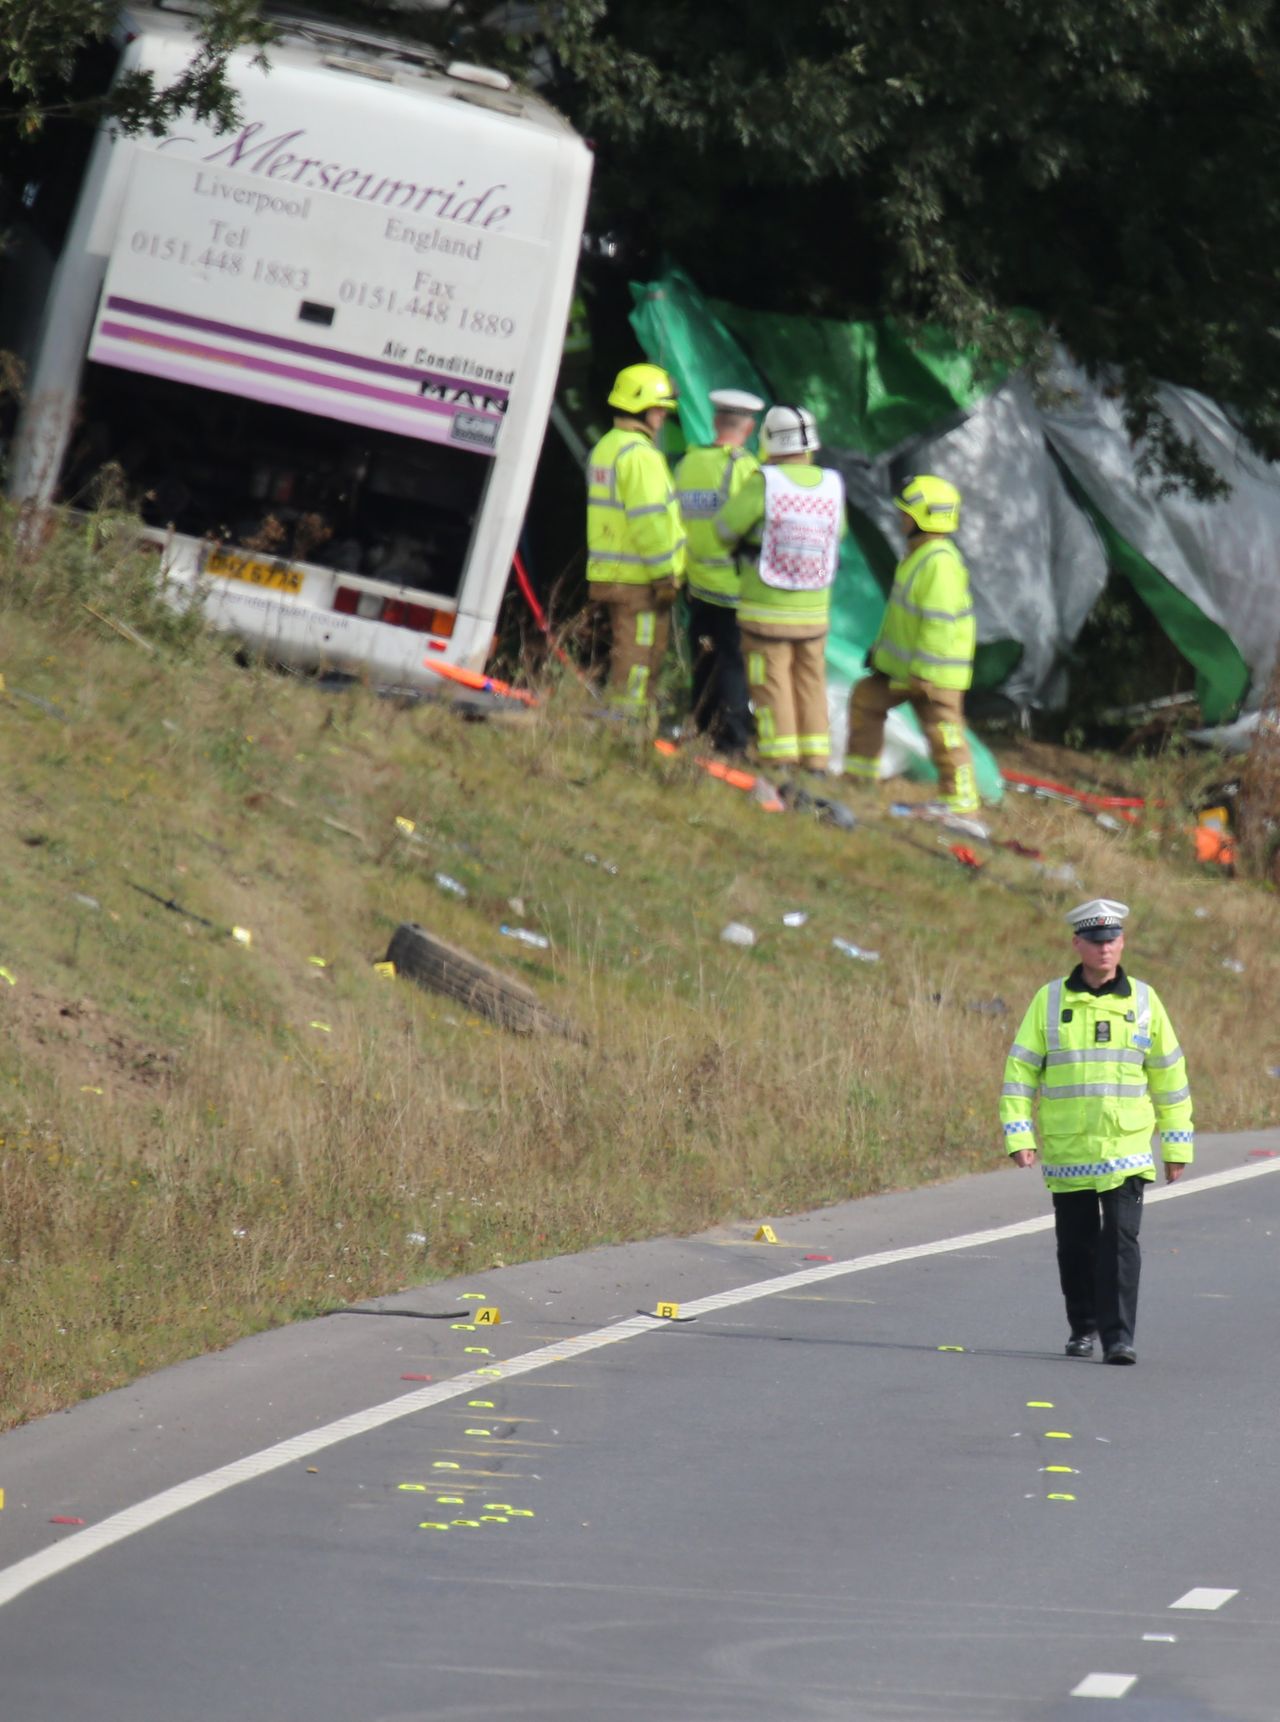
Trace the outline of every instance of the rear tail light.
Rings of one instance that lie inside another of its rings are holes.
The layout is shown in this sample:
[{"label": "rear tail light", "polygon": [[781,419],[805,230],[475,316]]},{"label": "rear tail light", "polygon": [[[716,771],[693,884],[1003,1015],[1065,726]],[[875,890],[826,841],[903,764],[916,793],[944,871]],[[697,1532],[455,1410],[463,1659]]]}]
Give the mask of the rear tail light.
[{"label": "rear tail light", "polygon": [[397,599],[389,599],[384,602],[380,619],[385,623],[446,639],[452,636],[456,619],[454,613]]},{"label": "rear tail light", "polygon": [[[456,613],[396,598],[384,600],[375,618],[388,625],[401,627],[433,636],[439,640],[448,640],[455,630]],[[339,585],[336,590],[332,606],[335,612],[351,615],[360,614],[362,598],[367,609],[371,594]]]}]

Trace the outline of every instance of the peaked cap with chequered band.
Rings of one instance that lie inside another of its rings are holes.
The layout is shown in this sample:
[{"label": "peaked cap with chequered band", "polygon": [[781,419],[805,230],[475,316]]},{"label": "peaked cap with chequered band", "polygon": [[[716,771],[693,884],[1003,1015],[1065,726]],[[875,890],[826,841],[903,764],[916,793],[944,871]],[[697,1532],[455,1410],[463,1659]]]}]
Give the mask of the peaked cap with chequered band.
[{"label": "peaked cap with chequered band", "polygon": [[1105,942],[1123,932],[1123,924],[1129,913],[1128,906],[1118,901],[1102,898],[1096,898],[1083,903],[1068,913],[1066,917],[1072,927],[1073,933],[1092,942]]}]

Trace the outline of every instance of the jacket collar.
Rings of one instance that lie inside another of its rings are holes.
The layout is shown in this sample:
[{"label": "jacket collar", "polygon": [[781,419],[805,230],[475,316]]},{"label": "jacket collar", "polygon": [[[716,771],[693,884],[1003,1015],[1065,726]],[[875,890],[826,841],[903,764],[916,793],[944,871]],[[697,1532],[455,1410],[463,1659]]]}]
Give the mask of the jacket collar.
[{"label": "jacket collar", "polygon": [[1088,994],[1095,997],[1108,996],[1127,998],[1132,995],[1132,986],[1122,966],[1118,966],[1116,974],[1111,980],[1098,987],[1091,986],[1086,982],[1082,964],[1077,964],[1068,977],[1065,984],[1068,991]]}]

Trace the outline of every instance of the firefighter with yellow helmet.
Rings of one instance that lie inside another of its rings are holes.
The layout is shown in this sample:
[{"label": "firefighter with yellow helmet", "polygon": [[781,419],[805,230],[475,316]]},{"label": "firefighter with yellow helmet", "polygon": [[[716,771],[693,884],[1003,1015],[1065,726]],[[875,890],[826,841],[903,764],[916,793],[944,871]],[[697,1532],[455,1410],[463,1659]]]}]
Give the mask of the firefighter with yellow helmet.
[{"label": "firefighter with yellow helmet", "polygon": [[587,472],[587,576],[592,599],[607,608],[613,632],[607,689],[610,702],[632,715],[643,715],[652,703],[656,677],[667,647],[671,612],[684,571],[685,535],[669,467],[656,442],[665,420],[677,404],[677,391],[669,374],[659,366],[639,362],[620,371],[607,401],[614,410],[614,424],[589,454]]},{"label": "firefighter with yellow helmet", "polygon": [[968,571],[953,538],[960,522],[960,491],[939,476],[921,475],[909,480],[894,502],[907,543],[907,553],[897,567],[880,633],[870,653],[871,673],[856,684],[851,702],[845,773],[852,778],[876,781],[887,713],[898,704],[909,702],[919,718],[938,772],[940,798],[953,812],[974,812],[980,805],[972,762],[963,727],[963,693],[971,686],[976,639]]},{"label": "firefighter with yellow helmet", "polygon": [[801,405],[775,405],[764,415],[759,444],[764,464],[716,514],[714,525],[721,542],[735,551],[740,577],[738,621],[756,721],[756,750],[762,761],[801,764],[813,770],[826,770],[830,748],[825,675],[825,650],[832,586],[838,565],[840,541],[846,530],[844,485],[838,473],[813,463],[821,444],[814,414]]}]

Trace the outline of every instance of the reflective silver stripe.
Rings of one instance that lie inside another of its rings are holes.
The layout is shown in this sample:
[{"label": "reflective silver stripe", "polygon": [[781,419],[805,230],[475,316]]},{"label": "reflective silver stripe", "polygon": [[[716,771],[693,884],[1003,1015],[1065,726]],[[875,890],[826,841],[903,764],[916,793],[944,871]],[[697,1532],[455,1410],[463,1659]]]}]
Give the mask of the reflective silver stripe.
[{"label": "reflective silver stripe", "polygon": [[1140,1098],[1149,1096],[1146,1084],[1097,1083],[1057,1086],[1041,1085],[1039,1092],[1042,1100],[1053,1100],[1091,1097]]},{"label": "reflective silver stripe", "polygon": [[912,654],[897,647],[883,640],[878,640],[874,649],[878,653],[882,653],[907,664],[910,663]]},{"label": "reflective silver stripe", "polygon": [[1190,1100],[1189,1086],[1185,1086],[1170,1092],[1152,1091],[1152,1098],[1156,1105],[1162,1109]]},{"label": "reflective silver stripe", "polygon": [[1031,1099],[1035,1097],[1037,1090],[1034,1085],[1007,1082],[1002,1085],[1001,1095],[1005,1097],[1017,1097]]},{"label": "reflective silver stripe", "polygon": [[1176,1046],[1171,1052],[1159,1058],[1147,1059],[1146,1064],[1148,1070],[1157,1070],[1170,1068],[1180,1061],[1184,1055],[1180,1046]]},{"label": "reflective silver stripe", "polygon": [[626,510],[628,518],[636,518],[646,515],[666,513],[669,506],[668,502],[651,505],[646,505],[636,508],[630,508]]},{"label": "reflective silver stripe", "polygon": [[948,667],[967,668],[971,661],[968,656],[959,658],[941,656],[921,651],[917,649],[910,654],[911,659],[937,667]]},{"label": "reflective silver stripe", "polygon": [[[737,595],[705,589],[690,581],[687,586],[687,591],[690,598],[715,606],[736,610],[739,602]],[[717,564],[703,564],[702,566],[717,566]]]},{"label": "reflective silver stripe", "polygon": [[1144,1019],[1149,1020],[1151,1012],[1150,999],[1150,990],[1147,984],[1140,981],[1135,981],[1135,1008],[1138,1024],[1141,1029]]},{"label": "reflective silver stripe", "polygon": [[1059,1049],[1061,1044],[1060,1020],[1063,980],[1057,980],[1050,983],[1046,1003],[1046,1041],[1050,1054]]},{"label": "reflective silver stripe", "polygon": [[625,504],[620,501],[601,498],[589,498],[587,504],[589,510],[593,508],[615,510],[625,512]]},{"label": "reflective silver stripe", "polygon": [[1056,1164],[1046,1161],[1041,1165],[1044,1178],[1090,1180],[1154,1168],[1154,1159],[1149,1150],[1144,1154],[1118,1157],[1114,1159],[1080,1163]]},{"label": "reflective silver stripe", "polygon": [[1037,1069],[1042,1068],[1045,1062],[1044,1055],[1015,1042],[1011,1047],[1008,1056],[1030,1065]]},{"label": "reflective silver stripe", "polygon": [[592,552],[589,557],[589,561],[610,563],[652,566],[671,561],[683,544],[683,540],[668,551],[650,556],[642,556],[634,554],[602,549]]},{"label": "reflective silver stripe", "polygon": [[958,612],[951,612],[939,609],[915,605],[902,596],[894,594],[889,599],[890,604],[913,616],[928,620],[934,620],[952,623],[968,619],[973,616],[974,612],[972,605]]},{"label": "reflective silver stripe", "polygon": [[1078,1050],[1064,1049],[1049,1054],[1046,1062],[1050,1067],[1075,1063],[1108,1063],[1142,1065],[1144,1061],[1142,1052],[1138,1050],[1105,1047]]}]

